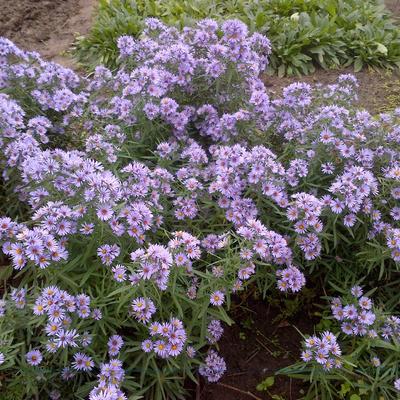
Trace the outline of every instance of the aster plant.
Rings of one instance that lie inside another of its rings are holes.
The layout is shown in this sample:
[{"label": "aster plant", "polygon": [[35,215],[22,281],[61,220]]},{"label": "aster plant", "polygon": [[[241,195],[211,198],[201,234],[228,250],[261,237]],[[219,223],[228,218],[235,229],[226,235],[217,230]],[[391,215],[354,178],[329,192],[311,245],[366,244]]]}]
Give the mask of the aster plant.
[{"label": "aster plant", "polygon": [[[22,51],[6,39],[0,39],[0,162],[4,180],[11,182],[16,202],[30,210],[21,218],[5,215],[0,218],[0,240],[10,279],[0,307],[0,371],[4,371],[6,391],[16,398],[87,399],[185,399],[184,379],[218,381],[228,367],[217,348],[225,326],[233,323],[228,313],[233,295],[255,282],[265,292],[274,286],[280,296],[295,296],[309,282],[319,279],[326,287],[346,276],[346,285],[368,276],[372,282],[390,282],[398,272],[400,246],[398,198],[400,174],[398,128],[400,110],[375,117],[355,107],[357,81],[350,75],[341,76],[336,84],[323,87],[297,83],[285,88],[281,98],[270,98],[260,76],[268,63],[270,45],[267,37],[249,32],[245,24],[232,19],[220,25],[211,20],[200,21],[195,27],[176,30],[150,18],[140,41],[128,36],[119,37],[121,68],[113,72],[99,65],[92,76],[84,78],[58,65],[42,60],[37,53]],[[354,349],[342,361],[341,336],[333,330],[308,340],[302,361],[312,364],[311,380],[319,383],[335,372],[333,387],[342,379],[336,371],[355,363]],[[357,306],[336,301],[335,317],[343,312],[343,323],[357,314],[357,336],[375,322],[369,298],[357,295]],[[392,382],[387,395],[394,399],[399,371],[392,366],[385,379]],[[379,353],[373,363],[384,365],[398,361],[398,353],[386,362]],[[386,311],[395,314],[397,304],[390,302]],[[28,383],[22,388],[15,383],[22,377]],[[375,395],[378,389],[374,384],[366,389]]]}]

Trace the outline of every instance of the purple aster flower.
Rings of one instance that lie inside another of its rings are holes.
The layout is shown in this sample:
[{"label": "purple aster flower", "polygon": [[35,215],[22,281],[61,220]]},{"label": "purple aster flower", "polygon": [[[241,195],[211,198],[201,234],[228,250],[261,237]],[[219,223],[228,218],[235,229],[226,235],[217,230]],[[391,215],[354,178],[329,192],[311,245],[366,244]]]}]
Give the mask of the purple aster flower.
[{"label": "purple aster flower", "polygon": [[147,339],[143,341],[141,345],[142,350],[147,353],[151,352],[153,349],[153,342],[149,339]]},{"label": "purple aster flower", "polygon": [[157,340],[154,344],[153,350],[158,356],[162,358],[166,358],[168,356],[168,352],[167,343],[165,340]]},{"label": "purple aster flower", "polygon": [[114,335],[110,337],[107,344],[108,346],[108,350],[110,355],[113,356],[117,355],[119,352],[124,343],[124,342],[121,336],[119,335]]},{"label": "purple aster flower", "polygon": [[112,268],[113,276],[116,281],[118,282],[122,282],[126,280],[126,268],[122,265],[119,264],[113,267]]},{"label": "purple aster flower", "polygon": [[215,306],[220,306],[224,303],[225,297],[224,293],[220,291],[214,291],[210,296],[210,303]]},{"label": "purple aster flower", "polygon": [[196,354],[196,350],[191,346],[187,346],[186,351],[187,356],[190,358],[194,358]]},{"label": "purple aster flower", "polygon": [[102,313],[100,309],[96,308],[97,309],[93,309],[91,315],[94,320],[98,321],[102,319]]},{"label": "purple aster flower", "polygon": [[224,330],[223,328],[220,320],[213,320],[208,324],[207,331],[207,338],[210,343],[213,344],[219,341],[222,336]]},{"label": "purple aster flower", "polygon": [[136,46],[135,43],[134,38],[130,36],[124,35],[125,36],[120,36],[117,41],[117,46],[120,52],[121,57],[127,57],[132,55],[135,50]]},{"label": "purple aster flower", "polygon": [[29,352],[28,352],[25,357],[29,365],[34,366],[35,366],[39,365],[42,361],[43,358],[41,352],[38,350],[33,350]]},{"label": "purple aster flower", "polygon": [[205,360],[205,364],[199,367],[199,373],[203,376],[210,382],[217,382],[222,376],[226,370],[226,364],[223,358],[214,351],[210,350]]},{"label": "purple aster flower", "polygon": [[72,362],[72,366],[74,370],[87,372],[92,370],[94,366],[94,363],[92,359],[88,356],[82,353],[76,353],[73,358],[74,358],[74,361]]},{"label": "purple aster flower", "polygon": [[132,307],[132,313],[135,318],[139,321],[143,323],[145,323],[149,322],[153,315],[156,311],[156,308],[152,300],[151,300],[147,298],[137,298],[132,301],[131,309]]},{"label": "purple aster flower", "polygon": [[362,296],[363,292],[362,288],[359,286],[355,286],[351,288],[351,294],[356,297],[357,297],[357,298]]},{"label": "purple aster flower", "polygon": [[304,362],[308,362],[312,360],[313,359],[313,355],[312,351],[308,350],[306,350],[301,353],[301,358]]}]

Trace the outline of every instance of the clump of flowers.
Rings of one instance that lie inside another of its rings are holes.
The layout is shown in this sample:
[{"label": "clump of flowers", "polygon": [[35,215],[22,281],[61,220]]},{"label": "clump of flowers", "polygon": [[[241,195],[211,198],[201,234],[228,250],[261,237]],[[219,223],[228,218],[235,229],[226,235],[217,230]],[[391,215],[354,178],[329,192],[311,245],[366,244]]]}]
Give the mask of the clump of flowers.
[{"label": "clump of flowers", "polygon": [[199,373],[204,377],[210,382],[216,382],[221,378],[224,373],[226,369],[226,364],[223,358],[219,356],[217,352],[211,350],[208,354],[205,360],[205,364],[199,368]]},{"label": "clump of flowers", "polygon": [[[227,141],[233,136],[237,136],[248,123],[260,128],[268,123],[266,117],[271,108],[269,98],[258,78],[258,74],[266,65],[270,47],[269,40],[258,34],[249,35],[246,25],[237,20],[227,21],[219,28],[222,35],[218,35],[219,26],[215,21],[207,20],[201,21],[193,28],[186,28],[181,32],[167,27],[157,20],[149,19],[144,34],[145,40],[137,40],[127,37],[119,42],[121,54],[128,69],[132,59],[141,65],[130,72],[132,81],[120,95],[113,98],[114,112],[121,119],[128,119],[135,108],[135,97],[138,93],[145,99],[141,111],[150,120],[160,120],[170,125],[175,136],[180,139],[185,135],[190,123],[194,123],[200,134],[211,138],[215,141]],[[194,84],[203,92],[204,84],[211,84],[226,77],[230,73],[234,73],[236,89],[242,92],[241,96],[234,96],[232,92],[228,93],[221,92],[218,96],[212,95],[213,101],[208,104],[194,104],[188,107],[180,105],[182,96],[191,93]],[[224,102],[225,112],[219,112]],[[201,77],[201,82],[197,81],[196,77]],[[181,96],[176,96],[177,91]]]},{"label": "clump of flowers", "polygon": [[207,327],[207,340],[212,344],[214,344],[220,340],[223,334],[224,330],[223,328],[220,320],[211,320]]},{"label": "clump of flowers", "polygon": [[92,389],[89,395],[89,400],[100,400],[104,399],[117,400],[126,400],[127,398],[123,392],[120,388],[123,381],[125,375],[125,371],[122,367],[122,362],[117,359],[112,359],[107,363],[101,364],[100,368],[100,372],[98,375],[98,385]]},{"label": "clump of flowers", "polygon": [[152,300],[148,298],[144,298],[140,297],[133,300],[131,306],[131,310],[134,317],[136,319],[140,322],[145,323],[149,322],[155,312],[156,312],[156,308]]},{"label": "clump of flowers", "polygon": [[150,245],[147,250],[139,249],[131,253],[130,257],[135,266],[137,265],[137,272],[135,272],[135,280],[152,280],[162,290],[166,290],[168,286],[168,280],[173,260],[171,253],[164,246],[158,245]]},{"label": "clump of flowers", "polygon": [[178,267],[184,267],[186,271],[190,272],[192,268],[193,261],[197,260],[201,257],[200,240],[188,233],[180,231],[181,232],[174,232],[173,239],[169,241],[168,247],[173,254],[174,264]]},{"label": "clump of flowers", "polygon": [[[379,379],[383,387],[375,390],[365,389],[370,393],[387,393],[388,399],[395,395],[393,389],[393,380],[396,376],[396,367],[398,363],[398,354],[397,350],[399,334],[400,319],[394,316],[388,316],[381,308],[375,307],[371,298],[365,294],[362,286],[356,285],[341,297],[334,297],[331,302],[331,309],[334,319],[340,323],[340,331],[335,334],[331,332],[325,332],[319,337],[315,335],[307,338],[304,343],[305,348],[301,356],[303,362],[312,363],[312,374],[322,373],[316,369],[319,364],[323,366],[324,374],[319,378],[315,379],[313,384],[324,388],[324,379],[331,379],[336,373],[335,371],[327,378],[328,371],[334,368],[341,367],[342,363],[349,363],[351,368],[343,368],[340,373],[346,379],[352,376],[373,376],[384,372],[388,376]],[[394,367],[393,373],[387,373],[387,366]],[[340,336],[341,341],[340,348],[335,337]],[[304,365],[297,370],[295,366],[295,373],[300,373]],[[290,366],[288,372],[294,372]],[[334,342],[334,347],[329,346]],[[343,350],[343,357],[340,356]],[[310,393],[314,393],[312,388]]]},{"label": "clump of flowers", "polygon": [[[65,243],[58,240],[47,230],[39,227],[32,230],[22,225],[14,226],[18,230],[13,232],[10,223],[7,219],[3,219],[2,224],[9,240],[3,243],[3,253],[11,257],[12,263],[15,269],[19,270],[30,264],[32,264],[42,269],[47,267],[52,263],[67,259],[68,253],[65,247]],[[70,227],[70,224],[65,221],[61,221],[55,227],[61,235],[67,234]]]},{"label": "clump of flowers", "polygon": [[123,338],[119,335],[112,335],[108,341],[107,343],[108,347],[108,352],[110,356],[116,356],[120,351],[124,343],[124,342]]},{"label": "clump of flowers", "polygon": [[94,363],[91,357],[79,352],[74,354],[74,360],[72,364],[72,368],[77,371],[81,371],[88,372],[92,370],[94,366]]},{"label": "clump of flowers", "polygon": [[323,226],[320,217],[323,207],[323,203],[313,195],[303,192],[292,195],[293,203],[287,210],[287,216],[288,220],[293,221],[295,231],[298,235],[297,241],[300,247],[303,251],[304,255],[307,260],[312,260],[316,258],[320,255],[321,245],[316,233],[322,232]]},{"label": "clump of flowers", "polygon": [[372,327],[376,319],[376,316],[372,309],[373,305],[372,300],[368,297],[362,295],[362,289],[358,287],[352,287],[353,301],[347,304],[342,304],[342,302],[339,298],[333,299],[331,307],[334,318],[341,322],[341,328],[344,333],[348,335],[357,335],[362,336],[366,335],[375,336],[376,334]]},{"label": "clump of flowers", "polygon": [[[96,310],[91,310],[90,305],[90,297],[84,294],[79,294],[75,296],[71,295],[67,292],[55,286],[50,286],[43,289],[40,295],[36,300],[33,307],[33,314],[37,316],[45,315],[47,320],[44,328],[44,332],[47,339],[46,347],[46,351],[50,353],[56,353],[59,349],[70,348],[83,348],[88,346],[91,341],[90,335],[84,331],[81,335],[75,327],[79,320],[84,320],[91,317],[97,321]],[[79,353],[74,355],[74,368],[83,369],[85,365],[85,355],[78,363],[76,358]]]},{"label": "clump of flowers", "polygon": [[292,265],[292,253],[285,238],[273,231],[268,230],[259,220],[249,220],[245,226],[238,228],[237,232],[244,240],[240,253],[241,258],[245,264],[245,267],[240,269],[238,276],[239,281],[247,280],[255,271],[254,261],[259,258],[263,261],[279,265],[288,265],[287,268],[277,270],[276,275],[278,278],[278,289],[285,292],[290,290],[297,293],[305,284],[305,278],[303,273],[296,267]]},{"label": "clump of flowers", "polygon": [[11,298],[14,302],[17,309],[21,309],[25,308],[26,304],[26,289],[13,289],[11,293]]},{"label": "clump of flowers", "polygon": [[320,337],[314,336],[305,339],[304,343],[305,349],[301,355],[302,360],[306,362],[313,362],[322,366],[324,370],[330,370],[334,368],[342,368],[341,354],[341,350],[336,337],[333,333],[326,331]]},{"label": "clump of flowers", "polygon": [[277,283],[278,289],[284,292],[287,291],[298,292],[305,284],[305,278],[303,273],[297,268],[293,266],[288,267],[282,270],[278,269],[276,272],[277,277],[279,278]]},{"label": "clump of flowers", "polygon": [[187,336],[182,321],[175,318],[173,318],[168,322],[163,323],[155,322],[151,323],[149,327],[150,338],[142,342],[142,349],[147,353],[153,351],[158,356],[162,358],[176,357],[183,351]]},{"label": "clump of flowers", "polygon": [[400,261],[400,229],[398,228],[392,228],[388,229],[386,234],[387,244],[388,248],[391,249],[391,254],[392,258],[396,261]]}]

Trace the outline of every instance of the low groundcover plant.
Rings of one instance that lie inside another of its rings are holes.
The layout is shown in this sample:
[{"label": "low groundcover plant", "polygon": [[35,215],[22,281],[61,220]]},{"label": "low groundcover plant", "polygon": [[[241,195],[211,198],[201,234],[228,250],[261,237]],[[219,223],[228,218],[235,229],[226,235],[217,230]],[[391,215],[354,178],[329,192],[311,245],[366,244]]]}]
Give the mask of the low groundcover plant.
[{"label": "low groundcover plant", "polygon": [[271,41],[272,51],[267,72],[280,75],[302,75],[314,72],[317,67],[328,69],[353,65],[356,72],[365,67],[396,68],[400,61],[400,31],[396,22],[381,0],[264,0],[192,0],[188,1],[176,0],[100,0],[96,18],[92,28],[86,37],[78,37],[72,51],[76,59],[88,69],[93,70],[100,62],[113,70],[119,63],[118,56],[117,37],[124,35],[140,37],[147,17],[157,17],[167,24],[181,27],[194,24],[198,20],[208,17],[221,21],[236,18],[249,25],[250,29],[267,35]]},{"label": "low groundcover plant", "polygon": [[[88,79],[56,64],[42,60],[37,53],[22,51],[7,39],[0,39],[0,134],[2,179],[11,183],[19,202],[31,210],[24,218],[0,217],[0,237],[6,274],[12,275],[0,306],[0,369],[6,398],[31,398],[108,400],[185,398],[184,379],[218,381],[228,367],[217,349],[225,325],[233,323],[228,314],[233,295],[253,282],[264,282],[282,296],[295,296],[313,276],[325,276],[326,285],[346,275],[344,293],[353,283],[369,277],[369,282],[394,282],[400,258],[399,201],[400,196],[399,123],[400,110],[375,117],[355,107],[357,81],[350,75],[342,75],[336,84],[325,87],[296,83],[285,88],[281,98],[271,98],[259,77],[268,64],[270,41],[258,33],[249,34],[247,25],[232,19],[220,25],[212,20],[202,20],[193,28],[176,29],[166,26],[156,19],[148,19],[142,39],[123,36],[117,39],[122,67],[114,73],[99,65]],[[342,346],[342,333],[366,340],[375,322],[382,350],[376,349],[385,385],[363,386],[368,395],[395,399],[399,388],[398,320],[393,314],[397,305],[389,302],[375,313],[370,298],[357,291],[349,301],[334,299],[333,316],[341,324],[307,340],[300,365],[287,372],[318,381],[311,389],[331,393],[335,383],[327,377],[343,370],[361,377],[364,357],[358,370],[354,365],[366,343]]]}]

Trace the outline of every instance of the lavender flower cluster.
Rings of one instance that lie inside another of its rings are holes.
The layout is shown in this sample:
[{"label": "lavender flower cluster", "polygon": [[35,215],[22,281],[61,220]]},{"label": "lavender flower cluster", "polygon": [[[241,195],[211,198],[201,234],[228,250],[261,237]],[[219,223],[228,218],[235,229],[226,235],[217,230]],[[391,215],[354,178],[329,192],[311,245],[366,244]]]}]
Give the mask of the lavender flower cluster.
[{"label": "lavender flower cluster", "polygon": [[343,305],[340,298],[335,298],[332,302],[331,308],[333,315],[336,320],[341,321],[341,328],[344,333],[348,335],[358,335],[362,336],[367,335],[370,337],[377,337],[377,332],[370,328],[373,326],[376,319],[376,315],[372,310],[373,304],[370,298],[362,295],[362,289],[357,286],[352,288],[351,292],[353,296],[353,302],[349,304]]},{"label": "lavender flower cluster", "polygon": [[149,332],[152,338],[153,339],[146,339],[142,344],[142,348],[146,353],[153,351],[161,358],[174,357],[178,356],[182,351],[187,338],[186,332],[183,327],[183,323],[179,320],[174,318],[167,322],[162,324],[157,322],[152,323],[149,328]]},{"label": "lavender flower cluster", "polygon": [[380,309],[375,309],[373,302],[371,298],[363,295],[363,289],[359,286],[355,286],[351,288],[351,297],[347,301],[340,298],[335,298],[332,300],[331,309],[334,318],[341,323],[341,331],[347,335],[354,336],[364,336],[370,339],[378,338],[387,341],[397,342],[400,338],[400,318],[395,316],[381,315]]},{"label": "lavender flower cluster", "polygon": [[308,362],[314,361],[320,365],[326,370],[330,370],[334,368],[342,368],[341,354],[341,350],[336,337],[332,332],[327,331],[322,334],[320,338],[316,336],[312,336],[306,339],[304,343],[306,349],[302,352],[301,357],[303,361]]},{"label": "lavender flower cluster", "polygon": [[[79,333],[77,327],[83,323],[83,320],[90,319],[94,321],[99,321],[102,317],[100,309],[90,309],[90,297],[84,294],[79,294],[74,296],[54,286],[50,286],[43,289],[40,295],[36,300],[33,306],[33,314],[37,316],[45,315],[47,320],[44,328],[44,332],[46,336],[45,348],[46,352],[52,354],[56,353],[61,349],[71,348],[72,349],[84,349],[89,347],[92,342],[92,337],[87,330]],[[92,358],[82,353],[78,352],[74,354],[74,360],[71,365],[74,370],[81,371],[90,371],[94,366]],[[42,356],[36,358],[36,365],[41,362]],[[33,365],[31,357],[27,356],[28,362]]]},{"label": "lavender flower cluster", "polygon": [[[341,298],[337,297],[332,299],[331,304],[332,317],[339,322],[342,333],[347,337],[353,337],[353,342],[352,347],[354,347],[354,340],[358,340],[362,341],[368,345],[368,356],[370,359],[369,364],[376,368],[382,367],[381,359],[383,358],[385,362],[396,354],[396,347],[399,342],[400,336],[400,318],[393,315],[388,315],[379,308],[374,306],[372,299],[363,293],[363,288],[357,285],[352,287],[348,294]],[[398,379],[394,382],[394,386],[398,391]],[[361,342],[354,352],[358,352],[357,348],[362,349]],[[386,342],[382,346],[380,342]]]}]

